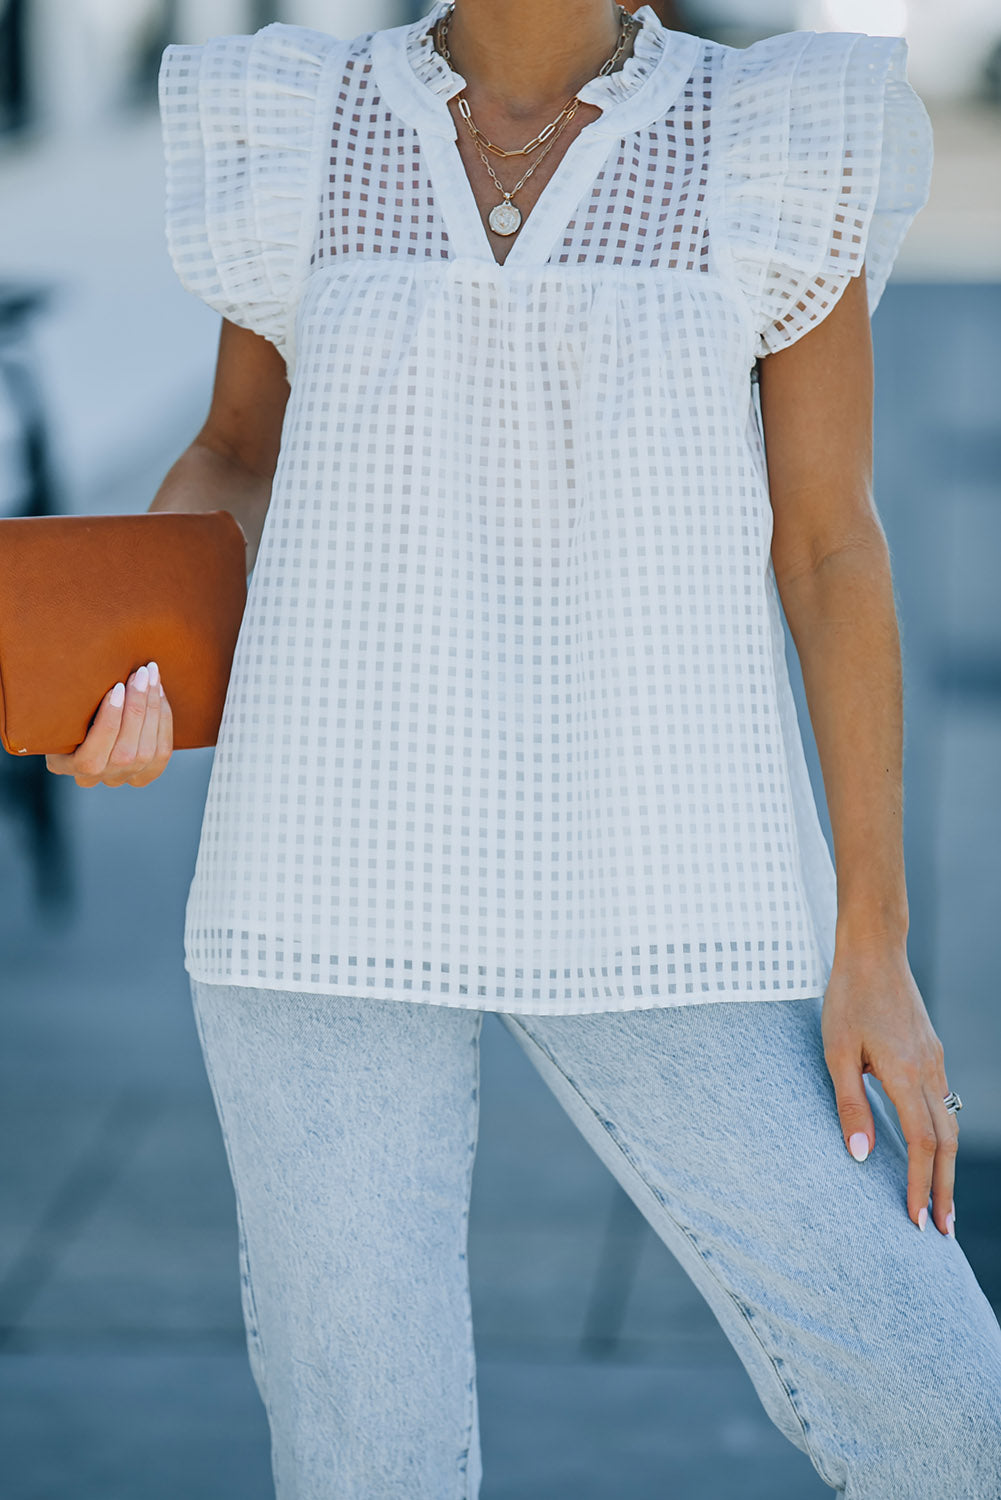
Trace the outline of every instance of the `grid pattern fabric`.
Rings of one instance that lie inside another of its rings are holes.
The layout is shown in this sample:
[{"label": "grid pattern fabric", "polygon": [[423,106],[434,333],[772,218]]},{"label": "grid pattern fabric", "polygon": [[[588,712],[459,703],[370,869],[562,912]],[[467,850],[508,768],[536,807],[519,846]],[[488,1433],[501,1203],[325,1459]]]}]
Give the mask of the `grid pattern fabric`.
[{"label": "grid pattern fabric", "polygon": [[317,238],[311,259],[313,267],[335,260],[381,256],[403,256],[421,260],[450,258],[452,252],[445,223],[438,208],[416,130],[404,124],[387,105],[374,78],[367,36],[354,40],[344,61],[343,80],[335,93],[326,185],[318,217]]},{"label": "grid pattern fabric", "polygon": [[720,247],[753,308],[758,337],[757,358],[791,345],[825,316],[853,277],[865,269],[870,316],[874,312],[905,233],[928,196],[933,154],[931,126],[926,112],[906,79],[907,44],[904,39],[851,33],[796,32],[774,37],[727,56],[727,230]]},{"label": "grid pattern fabric", "polygon": [[217,37],[200,46],[171,46],[165,50],[158,80],[165,157],[167,246],[177,273],[185,287],[232,321],[267,338],[290,359],[290,315],[304,272],[304,252],[310,241],[303,214],[315,176],[318,95],[325,62],[331,64],[331,37],[304,28],[271,26],[252,36]]},{"label": "grid pattern fabric", "polygon": [[756,357],[807,333],[864,265],[874,308],[905,230],[927,195],[932,146],[926,111],[904,79],[906,44],[897,39],[794,32],[739,51],[664,28],[648,5],[632,58],[580,90],[603,114],[574,141],[499,266],[464,177],[447,102],[464,84],[429,43],[439,3],[420,22],[343,41],[288,25],[165,52],[161,73],[170,249],[181,281],[221,313],[271,339],[286,355],[291,389],[273,491],[236,649],[185,917],[185,967],[203,981],[545,1014],[606,1011],[734,999],[806,998],[824,992],[833,955],[837,884],[803,756],[770,557],[771,511],[762,436],[749,377]]},{"label": "grid pattern fabric", "polygon": [[698,65],[671,109],[645,129],[625,137],[597,178],[581,209],[569,225],[552,259],[556,264],[626,266],[636,268],[708,272],[710,268],[707,210],[710,166],[711,121],[716,70],[712,66],[720,48],[703,41]]}]

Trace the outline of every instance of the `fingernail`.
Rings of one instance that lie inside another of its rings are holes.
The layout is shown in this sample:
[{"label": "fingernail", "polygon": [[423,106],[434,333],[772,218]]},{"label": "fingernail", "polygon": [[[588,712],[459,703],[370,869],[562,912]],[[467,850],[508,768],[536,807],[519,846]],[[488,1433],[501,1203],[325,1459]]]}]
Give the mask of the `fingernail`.
[{"label": "fingernail", "polygon": [[866,1159],[869,1153],[869,1143],[867,1135],[862,1132],[855,1132],[849,1138],[849,1148],[852,1155],[858,1162]]},{"label": "fingernail", "polygon": [[950,1212],[947,1216],[946,1221],[947,1232],[950,1237],[955,1237],[955,1230],[954,1226],[955,1222],[955,1216],[954,1212]]},{"label": "fingernail", "polygon": [[126,689],[124,683],[119,682],[112,689],[109,700],[112,706],[117,707],[121,707],[124,702]]},{"label": "fingernail", "polygon": [[159,695],[161,699],[165,696],[162,680],[159,684]]},{"label": "fingernail", "polygon": [[135,675],[135,687],[140,691],[144,691],[148,688],[149,678],[148,668],[143,664],[137,671]]},{"label": "fingernail", "polygon": [[922,1232],[925,1231],[928,1215],[927,1207],[922,1207],[919,1212],[917,1223],[919,1228]]},{"label": "fingernail", "polygon": [[151,661],[148,665],[149,677],[149,682],[151,686],[157,685],[159,681],[159,672],[158,665],[155,661]]}]

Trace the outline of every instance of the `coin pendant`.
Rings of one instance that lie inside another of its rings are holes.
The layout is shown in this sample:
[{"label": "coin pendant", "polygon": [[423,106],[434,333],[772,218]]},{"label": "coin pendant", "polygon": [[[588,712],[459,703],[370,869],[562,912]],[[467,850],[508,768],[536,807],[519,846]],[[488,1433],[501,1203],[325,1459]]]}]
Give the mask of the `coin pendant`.
[{"label": "coin pendant", "polygon": [[497,233],[503,235],[510,235],[518,229],[522,221],[520,210],[509,200],[504,200],[493,208],[489,215],[489,225]]}]

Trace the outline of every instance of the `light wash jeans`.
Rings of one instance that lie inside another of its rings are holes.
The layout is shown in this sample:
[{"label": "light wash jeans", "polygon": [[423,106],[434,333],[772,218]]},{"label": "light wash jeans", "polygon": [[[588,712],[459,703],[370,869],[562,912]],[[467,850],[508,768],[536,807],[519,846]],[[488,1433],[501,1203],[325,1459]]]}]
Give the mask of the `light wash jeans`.
[{"label": "light wash jeans", "polygon": [[[865,1075],[876,1124],[876,1149],[860,1164],[846,1151],[823,1053],[820,999],[705,1003],[665,1009],[544,1017],[498,1013],[568,1114],[702,1293],[747,1370],[769,1417],[836,1491],[857,1500],[997,1500],[1001,1493],[1001,1330],[957,1240],[916,1226],[906,1214],[906,1148],[898,1126]],[[236,1190],[243,1303],[252,1369],[269,1416],[277,1500],[477,1500],[481,1470],[467,1258],[467,1214],[477,1137],[480,1010],[208,984],[191,979],[195,1015]]]}]

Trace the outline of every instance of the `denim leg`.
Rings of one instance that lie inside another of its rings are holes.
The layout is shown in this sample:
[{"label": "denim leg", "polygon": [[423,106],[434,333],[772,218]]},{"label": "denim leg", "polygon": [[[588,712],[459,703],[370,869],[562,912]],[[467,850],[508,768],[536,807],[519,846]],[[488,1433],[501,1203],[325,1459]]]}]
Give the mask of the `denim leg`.
[{"label": "denim leg", "polygon": [[467,1253],[468,1204],[477,1139],[480,1011],[192,982],[195,1017],[236,1192],[243,1306],[251,1366],[268,1413],[277,1500],[477,1500],[481,1471]]},{"label": "denim leg", "polygon": [[769,1417],[808,1456],[827,1485],[853,1500],[997,1500],[1001,1492],[1001,1330],[957,1240],[943,1236],[930,1222],[924,1234],[906,1216],[906,1145],[877,1090],[865,1079],[875,1118],[876,1146],[866,1162],[856,1163],[844,1146],[820,1031],[821,1000],[704,1003],[656,1010],[541,1017],[505,1013],[501,1018],[584,1135],[703,1294],[748,1372]]}]

